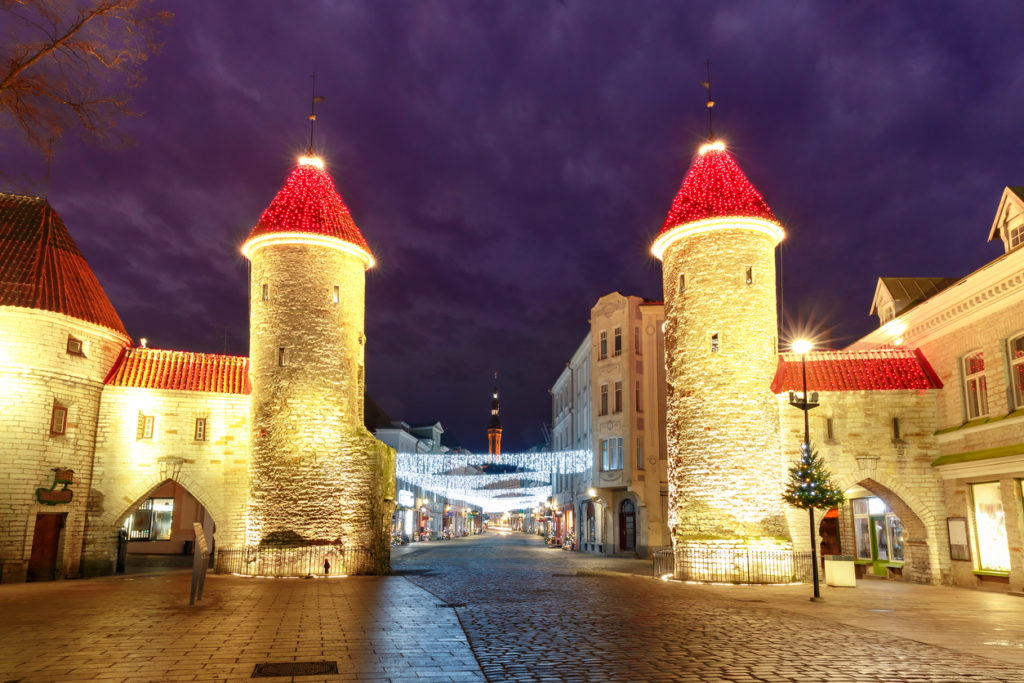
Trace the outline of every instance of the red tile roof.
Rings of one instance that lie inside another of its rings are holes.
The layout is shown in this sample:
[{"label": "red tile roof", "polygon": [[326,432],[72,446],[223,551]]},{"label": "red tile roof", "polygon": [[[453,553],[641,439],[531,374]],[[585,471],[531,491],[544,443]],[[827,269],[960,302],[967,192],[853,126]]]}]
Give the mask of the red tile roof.
[{"label": "red tile roof", "polygon": [[248,357],[143,348],[130,348],[124,350],[105,380],[106,385],[126,387],[243,394],[252,393],[248,375],[249,361]]},{"label": "red tile roof", "polygon": [[15,306],[56,312],[105,327],[130,340],[121,320],[59,216],[44,198],[32,197],[0,193],[0,306]]},{"label": "red tile roof", "polygon": [[369,247],[355,224],[348,208],[337,192],[330,176],[324,169],[312,164],[300,162],[289,175],[284,186],[277,194],[249,235],[248,240],[274,233],[306,233],[337,238],[361,249],[372,257]]},{"label": "red tile roof", "polygon": [[710,148],[695,158],[673,202],[659,235],[678,226],[710,218],[731,217],[746,217],[757,218],[777,223],[775,216],[762,197],[745,176],[729,153],[723,148]]},{"label": "red tile roof", "polygon": [[[913,390],[942,388],[943,384],[919,349],[885,348],[862,351],[825,351],[808,353],[806,359],[807,391],[856,391]],[[802,365],[800,355],[795,353],[780,353],[777,370],[771,389],[774,394],[802,390]]]}]

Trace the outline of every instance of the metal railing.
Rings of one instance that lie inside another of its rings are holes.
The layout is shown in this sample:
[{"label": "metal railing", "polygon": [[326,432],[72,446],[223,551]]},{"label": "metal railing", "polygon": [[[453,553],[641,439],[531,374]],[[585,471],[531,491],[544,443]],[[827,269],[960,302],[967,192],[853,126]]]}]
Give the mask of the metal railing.
[{"label": "metal railing", "polygon": [[672,575],[678,580],[719,583],[773,584],[811,581],[812,561],[810,552],[795,552],[787,550],[751,550],[740,548],[706,548],[689,546],[675,550],[658,550],[653,555],[653,572],[655,576]]},{"label": "metal railing", "polygon": [[300,577],[323,575],[331,576],[355,574],[379,574],[378,554],[369,548],[344,548],[328,545],[312,545],[291,547],[257,547],[253,546],[237,549],[220,549],[217,553],[215,571],[219,573],[234,573],[251,576]]},{"label": "metal railing", "polygon": [[652,551],[653,569],[653,575],[659,578],[667,574],[674,575],[674,555],[672,549],[670,548],[662,548]]}]

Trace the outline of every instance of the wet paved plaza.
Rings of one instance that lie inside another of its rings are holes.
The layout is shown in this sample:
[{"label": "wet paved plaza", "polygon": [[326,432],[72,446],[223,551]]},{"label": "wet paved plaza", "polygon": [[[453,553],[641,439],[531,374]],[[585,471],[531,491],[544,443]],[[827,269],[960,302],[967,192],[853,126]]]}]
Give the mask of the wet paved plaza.
[{"label": "wet paved plaza", "polygon": [[[0,587],[0,681],[179,680],[339,681],[344,680],[413,681],[1024,681],[1024,599],[948,588],[870,582],[853,589],[823,589],[826,603],[810,604],[808,587],[708,587],[658,581],[642,575],[649,562],[596,557],[545,547],[536,536],[490,534],[486,536],[420,544],[395,551],[396,576],[305,580],[267,580],[210,575],[205,599],[198,607],[188,607],[188,572]],[[250,679],[257,663],[336,661],[338,675]]]}]

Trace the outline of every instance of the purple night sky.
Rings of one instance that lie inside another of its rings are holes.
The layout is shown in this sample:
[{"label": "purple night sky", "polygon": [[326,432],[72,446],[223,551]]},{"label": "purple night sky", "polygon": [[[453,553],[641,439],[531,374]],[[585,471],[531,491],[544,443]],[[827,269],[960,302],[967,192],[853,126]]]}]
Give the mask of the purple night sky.
[{"label": "purple night sky", "polygon": [[[48,194],[135,339],[146,336],[153,347],[245,354],[248,347],[246,264],[238,248],[282,184],[308,139],[309,73],[319,74],[317,147],[378,262],[367,280],[367,390],[392,417],[414,423],[439,420],[467,447],[485,451],[492,370],[500,370],[505,450],[520,450],[542,439],[542,423],[551,421],[549,389],[588,329],[589,310],[598,297],[613,291],[661,300],[660,265],[648,251],[706,129],[704,59],[712,59],[716,130],[789,232],[782,248],[785,319],[829,328],[833,346],[844,346],[875,326],[868,314],[877,276],[963,276],[1002,252],[986,239],[1003,186],[1024,183],[1024,5],[1018,1],[974,3],[671,2],[667,0],[371,1],[361,2],[158,2],[177,16],[161,33],[165,49],[143,66],[147,81],[132,93],[142,117],[122,122],[132,148],[96,148],[68,135],[57,152]],[[46,166],[12,129],[0,129],[0,190],[42,194]]]}]

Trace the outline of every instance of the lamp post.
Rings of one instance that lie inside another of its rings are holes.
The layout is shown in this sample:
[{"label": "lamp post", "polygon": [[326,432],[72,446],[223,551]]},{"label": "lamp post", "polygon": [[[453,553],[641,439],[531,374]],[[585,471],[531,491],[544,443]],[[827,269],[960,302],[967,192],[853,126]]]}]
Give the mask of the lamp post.
[{"label": "lamp post", "polygon": [[[807,388],[806,355],[814,347],[810,340],[800,339],[793,342],[792,350],[801,356],[802,394],[799,400],[795,399],[791,391],[789,404],[802,410],[804,419],[804,429],[803,454],[810,454],[809,437],[809,424],[808,411],[818,406],[816,391],[813,397],[813,401],[809,399]],[[814,507],[809,507],[809,511],[813,586],[813,596],[810,601],[819,602],[823,600],[820,595],[819,578],[816,548],[816,535],[814,513]]]}]

